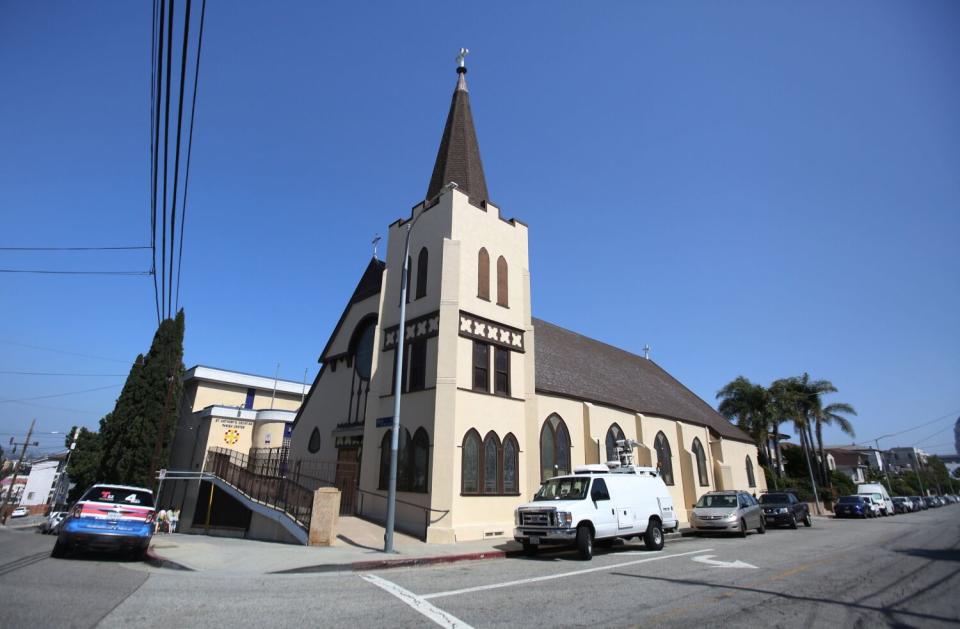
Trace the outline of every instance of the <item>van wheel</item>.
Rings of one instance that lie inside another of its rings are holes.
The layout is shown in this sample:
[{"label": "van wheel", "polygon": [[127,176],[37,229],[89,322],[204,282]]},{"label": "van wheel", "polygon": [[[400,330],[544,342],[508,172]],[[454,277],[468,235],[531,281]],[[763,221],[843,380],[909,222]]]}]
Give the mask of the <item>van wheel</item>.
[{"label": "van wheel", "polygon": [[577,530],[576,541],[577,548],[581,558],[585,560],[589,560],[592,559],[593,553],[593,534],[588,525],[580,525]]},{"label": "van wheel", "polygon": [[539,545],[530,544],[529,542],[523,542],[523,552],[525,556],[532,557],[537,555],[539,551]]},{"label": "van wheel", "polygon": [[656,551],[662,550],[664,546],[664,534],[660,523],[652,518],[648,525],[646,533],[644,535],[644,543],[647,550]]},{"label": "van wheel", "polygon": [[747,528],[746,524],[745,519],[741,519],[740,524],[740,531],[739,533],[740,537],[745,538],[747,537]]},{"label": "van wheel", "polygon": [[812,526],[812,520],[811,516],[809,512],[808,511],[805,515],[803,522],[804,526],[808,528]]}]

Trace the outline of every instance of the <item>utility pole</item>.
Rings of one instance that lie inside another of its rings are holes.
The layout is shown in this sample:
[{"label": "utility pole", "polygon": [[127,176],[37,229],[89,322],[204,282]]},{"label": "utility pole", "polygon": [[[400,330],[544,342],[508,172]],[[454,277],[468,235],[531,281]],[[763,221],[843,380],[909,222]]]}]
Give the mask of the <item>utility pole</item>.
[{"label": "utility pole", "polygon": [[883,467],[884,474],[886,478],[887,482],[887,489],[892,495],[893,491],[891,483],[888,472],[888,466],[879,447],[879,438],[875,439],[875,443],[879,457],[880,457],[880,462]]},{"label": "utility pole", "polygon": [[1,503],[3,514],[1,524],[5,525],[9,514],[7,506],[12,496],[15,484],[18,477],[20,467],[23,461],[27,447],[31,445],[35,447],[39,445],[38,441],[30,442],[34,428],[36,419],[32,419],[25,441],[21,444],[17,444],[12,437],[9,444],[15,447],[19,445],[22,446],[20,456],[14,468],[14,472],[7,493],[5,500]]},{"label": "utility pole", "polygon": [[54,507],[60,504],[61,498],[65,492],[64,485],[69,490],[69,481],[64,480],[68,479],[67,470],[71,456],[76,447],[80,430],[80,426],[76,426],[73,435],[66,458],[63,465],[63,468],[58,478],[57,489],[54,496],[53,505]]}]

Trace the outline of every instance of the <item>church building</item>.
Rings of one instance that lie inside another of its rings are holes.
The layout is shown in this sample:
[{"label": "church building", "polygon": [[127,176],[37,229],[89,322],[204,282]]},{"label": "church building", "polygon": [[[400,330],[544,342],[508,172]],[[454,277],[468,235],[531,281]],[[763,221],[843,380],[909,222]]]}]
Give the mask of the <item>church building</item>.
[{"label": "church building", "polygon": [[[704,492],[722,489],[765,490],[765,481],[752,440],[649,358],[642,357],[532,317],[527,224],[503,216],[488,194],[470,104],[462,54],[456,84],[425,199],[389,226],[386,261],[370,260],[319,358],[321,369],[294,421],[290,460],[338,463],[338,483],[353,495],[348,498],[357,515],[379,521],[385,520],[398,337],[404,334],[396,527],[434,542],[450,542],[512,535],[514,507],[530,499],[544,479],[571,472],[577,465],[615,460],[615,442],[626,437],[642,444],[634,453],[639,465],[659,466],[683,525],[687,523],[691,506]],[[406,325],[399,328],[405,241],[409,237]]]}]

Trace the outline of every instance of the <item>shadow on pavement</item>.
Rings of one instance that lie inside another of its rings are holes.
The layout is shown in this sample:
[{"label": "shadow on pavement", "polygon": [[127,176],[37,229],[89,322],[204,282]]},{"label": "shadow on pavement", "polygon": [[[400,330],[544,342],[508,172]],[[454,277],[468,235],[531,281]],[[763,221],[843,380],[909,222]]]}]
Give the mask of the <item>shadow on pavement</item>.
[{"label": "shadow on pavement", "polygon": [[793,601],[834,605],[865,611],[878,612],[884,615],[893,626],[904,626],[894,616],[900,615],[918,619],[947,622],[953,624],[957,623],[957,618],[906,610],[898,609],[894,607],[931,590],[952,578],[960,573],[959,569],[933,583],[889,605],[877,606],[818,597],[806,596],[791,593],[745,586],[728,584],[718,584],[700,580],[662,577],[611,572],[610,574],[617,576],[674,584],[695,586],[721,590],[746,592]]},{"label": "shadow on pavement", "polygon": [[953,548],[949,549],[931,549],[909,548],[895,550],[895,552],[921,558],[942,561],[960,561],[960,549]]}]

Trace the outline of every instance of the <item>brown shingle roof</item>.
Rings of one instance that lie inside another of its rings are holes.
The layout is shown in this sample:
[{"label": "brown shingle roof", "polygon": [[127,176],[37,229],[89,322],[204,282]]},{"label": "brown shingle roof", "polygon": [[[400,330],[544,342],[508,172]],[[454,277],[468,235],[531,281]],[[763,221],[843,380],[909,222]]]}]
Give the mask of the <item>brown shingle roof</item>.
[{"label": "brown shingle roof", "polygon": [[431,199],[437,195],[448,182],[456,182],[458,189],[467,194],[471,203],[478,206],[489,200],[465,79],[465,68],[459,68],[459,77],[452,99],[431,179],[428,188],[426,199]]},{"label": "brown shingle roof", "polygon": [[538,392],[585,400],[636,412],[681,420],[708,427],[713,433],[728,439],[752,443],[752,439],[660,367],[655,362],[538,319],[534,319],[536,388]]}]

